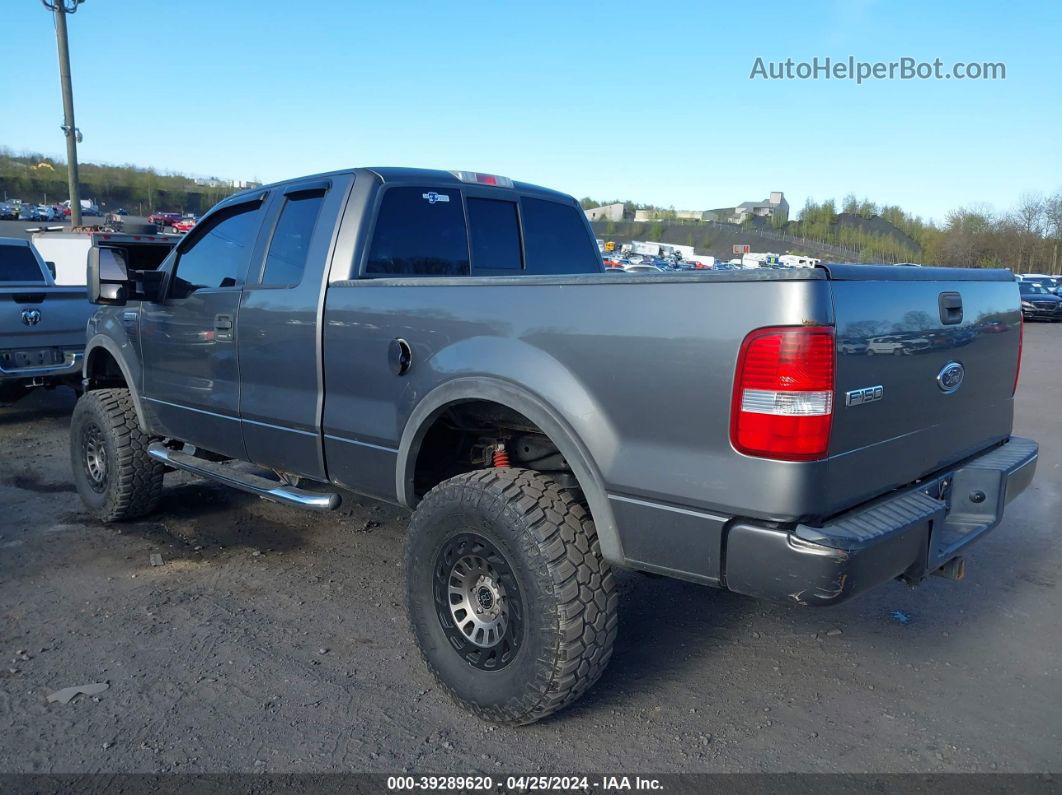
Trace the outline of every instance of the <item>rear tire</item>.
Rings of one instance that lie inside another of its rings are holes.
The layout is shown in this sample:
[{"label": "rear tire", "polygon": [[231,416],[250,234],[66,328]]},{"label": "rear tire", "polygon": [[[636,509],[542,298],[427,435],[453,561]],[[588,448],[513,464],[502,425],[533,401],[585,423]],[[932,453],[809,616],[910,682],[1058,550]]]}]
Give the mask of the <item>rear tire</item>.
[{"label": "rear tire", "polygon": [[617,595],[610,567],[603,559],[591,517],[584,507],[555,481],[529,469],[499,468],[465,473],[437,485],[418,506],[411,521],[405,554],[407,602],[413,633],[430,672],[459,705],[488,721],[518,725],[535,722],[575,701],[600,677],[610,658],[617,630]]},{"label": "rear tire", "polygon": [[75,485],[83,502],[96,518],[105,523],[138,518],[154,510],[161,493],[165,465],[147,456],[147,447],[152,439],[141,430],[130,392],[126,389],[103,389],[87,393],[78,400],[71,421],[71,462]]}]

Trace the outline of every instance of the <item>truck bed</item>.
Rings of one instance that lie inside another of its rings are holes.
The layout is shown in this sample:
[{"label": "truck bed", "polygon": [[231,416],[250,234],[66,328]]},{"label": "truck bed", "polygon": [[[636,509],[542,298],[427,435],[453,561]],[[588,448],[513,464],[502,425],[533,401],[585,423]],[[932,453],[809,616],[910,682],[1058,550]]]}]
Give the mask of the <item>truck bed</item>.
[{"label": "truck bed", "polygon": [[[729,271],[685,274],[344,280],[329,285],[325,317],[324,356],[329,395],[324,414],[324,434],[356,444],[336,443],[327,455],[331,465],[349,478],[386,455],[370,447],[397,451],[405,423],[418,400],[442,382],[456,378],[501,378],[532,385],[547,404],[570,407],[566,418],[598,464],[610,495],[782,522],[819,521],[1003,440],[1010,433],[1012,388],[1020,325],[1016,287],[1008,271],[848,266],[815,269]],[[778,461],[739,454],[730,443],[730,412],[735,364],[743,337],[757,327],[810,325],[835,326],[838,342],[834,426],[828,458],[815,462]],[[876,335],[914,321],[934,340],[928,349],[886,357],[839,352],[844,339],[856,350]],[[385,377],[386,347],[399,330],[413,342],[416,367],[401,382]],[[951,357],[968,363],[968,386],[954,395],[941,394],[934,379]],[[940,325],[938,294],[958,291],[964,298],[965,317],[959,325]],[[881,384],[884,398],[873,405],[845,407],[848,390]]]}]

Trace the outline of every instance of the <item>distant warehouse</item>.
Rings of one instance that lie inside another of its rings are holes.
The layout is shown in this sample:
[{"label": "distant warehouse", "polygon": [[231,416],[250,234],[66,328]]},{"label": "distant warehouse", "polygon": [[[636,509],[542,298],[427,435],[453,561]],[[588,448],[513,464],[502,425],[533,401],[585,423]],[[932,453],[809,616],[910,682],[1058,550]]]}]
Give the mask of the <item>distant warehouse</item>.
[{"label": "distant warehouse", "polygon": [[[768,197],[762,201],[747,201],[732,207],[726,207],[709,210],[677,210],[667,211],[657,208],[640,209],[635,211],[634,222],[645,222],[670,219],[685,221],[708,221],[737,224],[742,224],[751,218],[775,218],[784,223],[789,219],[789,206],[782,191],[770,192]],[[619,217],[594,216],[590,213],[610,209],[607,207],[586,211],[591,220],[622,220]]]},{"label": "distant warehouse", "polygon": [[625,216],[624,212],[625,206],[622,202],[598,207],[586,209],[585,214],[590,221],[610,221],[619,222],[625,220]]}]

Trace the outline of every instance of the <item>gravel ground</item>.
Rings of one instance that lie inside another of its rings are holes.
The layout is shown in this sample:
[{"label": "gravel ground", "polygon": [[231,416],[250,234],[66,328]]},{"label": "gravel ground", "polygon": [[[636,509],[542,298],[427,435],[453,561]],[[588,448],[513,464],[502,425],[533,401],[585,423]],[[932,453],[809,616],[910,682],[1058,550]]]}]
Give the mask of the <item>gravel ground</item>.
[{"label": "gravel ground", "polygon": [[[531,727],[510,730],[482,723],[459,710],[435,687],[416,653],[401,604],[400,553],[407,516],[398,509],[365,501],[349,516],[305,514],[182,475],[169,475],[162,505],[150,521],[106,527],[87,520],[71,483],[67,447],[71,393],[39,393],[0,411],[0,748],[0,772],[377,771],[563,773],[569,772],[954,771],[1039,772],[1062,769],[1062,715],[1058,519],[1062,502],[1058,392],[1062,361],[1062,327],[1029,325],[1015,432],[1040,439],[1042,451],[1037,479],[996,531],[969,554],[967,579],[959,585],[936,577],[915,590],[894,582],[840,608],[817,610],[769,604],[688,584],[623,573],[617,653],[600,683],[573,708]],[[100,681],[109,689],[62,704],[46,701],[54,690]]]}]

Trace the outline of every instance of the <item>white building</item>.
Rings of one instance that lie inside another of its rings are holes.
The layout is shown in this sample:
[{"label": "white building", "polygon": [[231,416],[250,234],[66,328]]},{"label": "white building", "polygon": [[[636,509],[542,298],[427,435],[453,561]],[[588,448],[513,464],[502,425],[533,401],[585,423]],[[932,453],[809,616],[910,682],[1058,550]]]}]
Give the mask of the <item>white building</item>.
[{"label": "white building", "polygon": [[608,205],[587,209],[584,211],[587,217],[591,222],[596,221],[613,221],[618,222],[624,220],[624,204],[620,203]]},{"label": "white building", "polygon": [[789,207],[788,203],[785,199],[782,191],[770,193],[768,199],[760,202],[744,202],[736,206],[729,219],[731,223],[740,224],[750,217],[762,217],[767,218],[780,217],[783,222],[788,221]]}]

